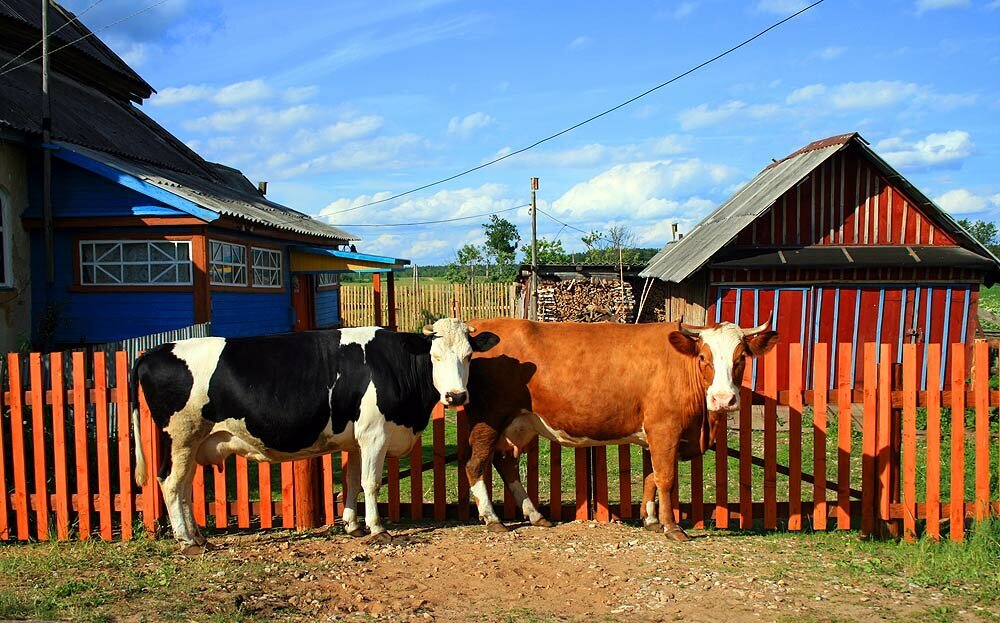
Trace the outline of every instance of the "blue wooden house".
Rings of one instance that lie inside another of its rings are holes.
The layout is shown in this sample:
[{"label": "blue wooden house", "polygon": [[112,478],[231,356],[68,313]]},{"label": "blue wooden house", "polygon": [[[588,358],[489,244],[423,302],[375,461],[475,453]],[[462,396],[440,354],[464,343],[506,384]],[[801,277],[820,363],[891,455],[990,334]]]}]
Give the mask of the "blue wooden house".
[{"label": "blue wooden house", "polygon": [[[235,169],[206,161],[142,112],[139,106],[154,90],[122,60],[92,35],[51,56],[52,141],[42,144],[39,62],[23,63],[34,55],[14,58],[40,38],[39,3],[28,0],[4,0],[0,10],[0,100],[0,318],[5,318],[0,350],[9,350],[28,342],[47,347],[102,343],[211,321],[212,335],[233,336],[271,333],[340,325],[338,274],[346,270],[389,271],[408,262],[354,252],[352,234],[267,199],[263,184],[259,189]],[[49,14],[55,49],[91,33],[78,21],[67,24],[73,15],[53,3]],[[43,215],[43,151],[52,154],[50,247]]]}]

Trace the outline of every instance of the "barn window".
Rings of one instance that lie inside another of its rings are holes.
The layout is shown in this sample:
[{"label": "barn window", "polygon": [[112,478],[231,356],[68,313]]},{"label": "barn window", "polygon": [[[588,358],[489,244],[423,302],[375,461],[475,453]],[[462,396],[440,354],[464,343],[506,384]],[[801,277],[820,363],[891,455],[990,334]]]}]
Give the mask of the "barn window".
[{"label": "barn window", "polygon": [[317,288],[334,287],[339,285],[339,275],[336,273],[319,273],[317,276]]},{"label": "barn window", "polygon": [[220,241],[210,240],[210,268],[211,284],[227,286],[247,286],[246,251],[246,246]]},{"label": "barn window", "polygon": [[282,255],[281,251],[262,248],[252,247],[253,263],[253,282],[255,287],[279,288],[282,287]]},{"label": "barn window", "polygon": [[11,234],[11,218],[9,212],[9,205],[5,195],[0,190],[0,287],[7,287],[13,284],[11,260],[11,249],[12,245]]},{"label": "barn window", "polygon": [[111,286],[171,286],[192,284],[192,276],[189,241],[156,241],[134,240],[123,241],[99,240],[99,241],[80,241],[80,285]]}]

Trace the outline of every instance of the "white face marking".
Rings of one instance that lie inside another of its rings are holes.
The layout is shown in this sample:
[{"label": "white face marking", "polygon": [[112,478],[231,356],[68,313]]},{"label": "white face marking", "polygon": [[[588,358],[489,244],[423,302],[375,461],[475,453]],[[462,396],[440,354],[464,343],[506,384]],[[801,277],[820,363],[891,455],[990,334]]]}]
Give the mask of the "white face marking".
[{"label": "white face marking", "polygon": [[[473,351],[468,337],[469,326],[455,318],[444,318],[433,323],[434,336],[432,340],[430,353],[432,366],[433,383],[440,395],[440,400],[443,404],[460,406],[468,401],[467,385],[471,356]],[[461,401],[455,398],[461,396]]]},{"label": "white face marking", "polygon": [[714,375],[713,381],[706,391],[707,408],[712,411],[727,411],[736,408],[735,398],[739,393],[739,388],[733,378],[734,354],[743,341],[743,332],[737,325],[730,323],[722,323],[716,327],[702,332],[700,338],[710,347],[713,359]]}]

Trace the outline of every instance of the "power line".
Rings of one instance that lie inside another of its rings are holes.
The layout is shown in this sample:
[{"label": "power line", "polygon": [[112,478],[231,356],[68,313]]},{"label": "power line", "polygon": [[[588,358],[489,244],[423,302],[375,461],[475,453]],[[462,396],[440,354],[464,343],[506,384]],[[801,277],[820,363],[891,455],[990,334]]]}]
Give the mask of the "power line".
[{"label": "power line", "polygon": [[689,75],[717,61],[754,41],[774,29],[823,3],[826,0],[817,0],[811,4],[769,26],[763,30],[707,60],[615,106],[521,148],[455,174],[388,197],[342,210],[333,214],[348,212],[393,200],[461,177],[525,152],[605,116]]},{"label": "power line", "polygon": [[538,212],[546,216],[552,220],[560,224],[565,228],[571,229],[586,235],[594,234],[600,239],[608,239],[594,231],[586,231],[565,222],[548,213],[540,208],[536,208]]},{"label": "power line", "polygon": [[[80,18],[103,1],[104,0],[96,0],[80,13],[64,23],[64,24],[49,34],[50,38]],[[41,45],[41,38],[33,44],[17,55],[10,59],[0,67],[0,71],[4,69],[12,63],[40,45]]]},{"label": "power line", "polygon": [[523,208],[530,207],[530,203],[517,206],[475,215],[438,220],[405,223],[367,224],[334,224],[338,227],[350,228],[369,227],[401,227],[445,223],[480,218],[512,211]]},{"label": "power line", "polygon": [[[169,1],[170,0],[159,0],[133,13],[106,25],[98,30],[92,31],[51,51],[50,55],[73,45],[98,33],[118,25]],[[15,66],[0,73],[0,77],[28,65],[40,61],[40,56]]]}]

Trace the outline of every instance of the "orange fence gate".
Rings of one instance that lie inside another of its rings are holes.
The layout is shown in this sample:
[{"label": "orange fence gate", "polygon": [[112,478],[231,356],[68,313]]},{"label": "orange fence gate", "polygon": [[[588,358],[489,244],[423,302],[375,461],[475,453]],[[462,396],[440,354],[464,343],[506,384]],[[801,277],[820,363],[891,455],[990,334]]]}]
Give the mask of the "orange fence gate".
[{"label": "orange fence gate", "polygon": [[[969,523],[1000,513],[1000,438],[997,414],[1000,392],[991,382],[989,345],[979,340],[969,348],[951,348],[951,375],[943,389],[933,382],[919,392],[916,345],[904,345],[900,365],[890,359],[888,345],[865,344],[854,354],[849,343],[837,345],[838,359],[863,358],[865,374],[852,385],[849,373],[830,378],[829,370],[851,370],[849,365],[832,366],[826,344],[814,345],[806,362],[801,344],[769,353],[757,366],[764,379],[764,391],[752,392],[748,365],[738,414],[732,414],[726,437],[719,436],[712,451],[681,466],[677,518],[697,528],[820,530],[860,529],[863,534],[962,539]],[[8,354],[0,394],[0,540],[131,539],[138,529],[152,535],[165,517],[155,475],[161,439],[143,405],[140,436],[152,474],[143,489],[133,484],[133,445],[127,387],[129,363],[125,352],[84,354]],[[346,453],[273,466],[232,456],[221,469],[201,467],[196,471],[194,509],[197,523],[214,529],[291,527],[334,522],[342,511]],[[633,446],[567,449],[543,439],[526,453],[525,486],[538,508],[553,519],[637,519],[642,477],[650,471],[648,454]],[[469,422],[463,410],[446,412],[439,405],[432,421],[408,456],[388,460],[380,504],[389,519],[473,520],[476,515],[464,469],[458,461],[468,443]],[[495,477],[491,485],[507,519],[515,518],[514,500]],[[928,345],[931,380],[940,375],[940,345]],[[777,358],[788,357],[790,378],[779,384]],[[814,389],[802,390],[808,365]]]}]

